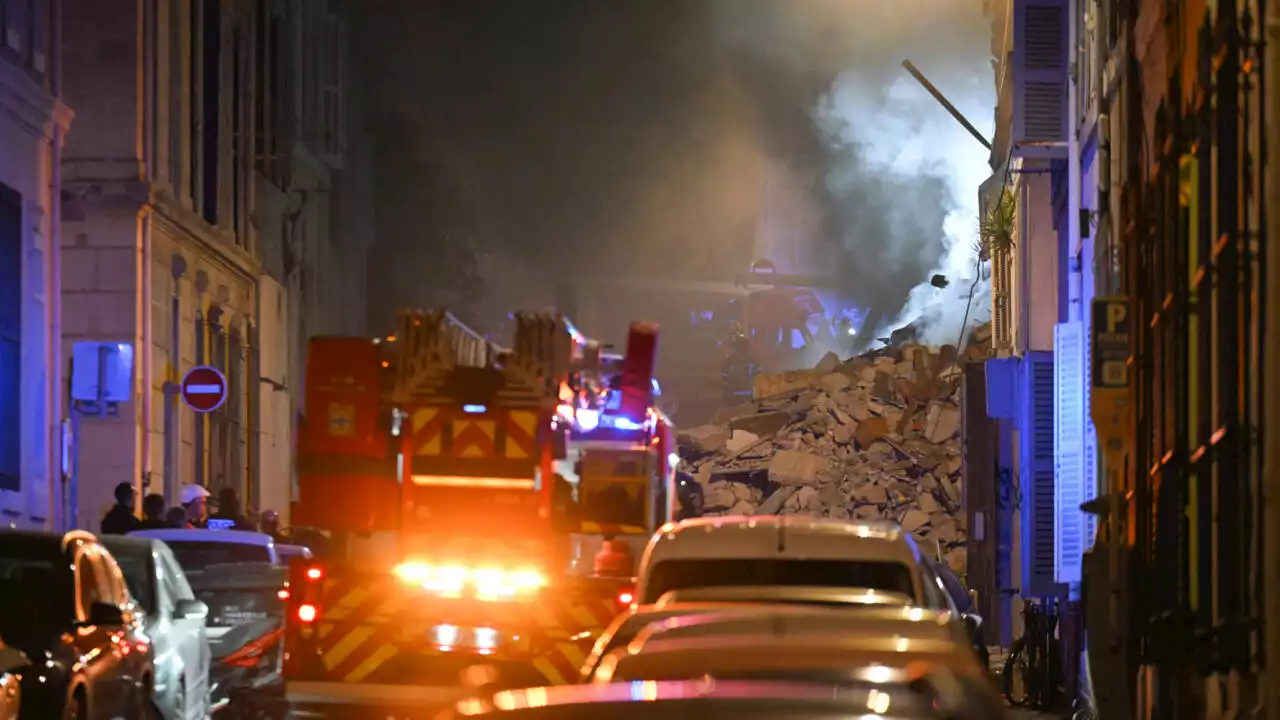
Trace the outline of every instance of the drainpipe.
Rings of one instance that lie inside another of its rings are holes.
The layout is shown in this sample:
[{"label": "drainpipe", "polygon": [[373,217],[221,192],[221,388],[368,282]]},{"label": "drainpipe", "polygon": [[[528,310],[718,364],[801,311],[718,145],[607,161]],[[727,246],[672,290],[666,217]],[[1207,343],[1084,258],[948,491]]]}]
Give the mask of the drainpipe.
[{"label": "drainpipe", "polygon": [[[1280,164],[1274,156],[1275,143],[1268,143],[1265,152],[1265,205],[1268,209],[1265,230],[1271,247],[1266,254],[1266,297],[1264,351],[1269,366],[1264,374],[1265,391],[1262,417],[1277,418],[1277,399],[1280,395],[1280,374],[1274,366],[1276,358],[1280,358],[1280,289],[1276,286],[1280,277],[1280,254],[1274,247],[1275,240],[1280,237]],[[1266,718],[1280,719],[1280,630],[1280,582],[1264,581],[1264,611],[1266,678],[1264,683]],[[1262,127],[1273,127],[1280,119],[1280,88],[1274,87],[1280,65],[1280,15],[1275,2],[1268,2],[1263,20],[1265,36],[1264,82],[1262,86],[1264,120]],[[1264,559],[1272,568],[1280,557],[1280,453],[1264,452]],[[1265,448],[1280,448],[1280,422],[1263,422]]]},{"label": "drainpipe", "polygon": [[[153,313],[153,254],[152,239],[154,215],[149,199],[140,214],[141,294],[141,327],[136,335],[140,342],[136,355],[141,363],[141,436],[138,444],[140,455],[140,475],[135,481],[135,513],[140,513],[143,496],[148,492],[153,470],[152,451],[154,420],[152,397],[154,376],[152,319]],[[156,178],[156,74],[155,21],[156,9],[154,0],[142,3],[143,20],[142,27],[143,50],[142,55],[142,116],[141,139],[143,180],[150,189]]]},{"label": "drainpipe", "polygon": [[[207,328],[204,307],[204,299],[208,284],[208,278],[205,271],[197,271],[195,282],[197,297],[195,317],[195,365],[200,366],[205,365]],[[206,459],[205,441],[206,413],[195,413],[194,459],[195,463],[194,483],[202,486],[206,485]]]},{"label": "drainpipe", "polygon": [[170,353],[169,376],[164,386],[164,494],[170,505],[176,504],[180,496],[180,427],[178,423],[178,403],[181,354],[181,281],[187,267],[185,259],[181,254],[174,254],[171,265],[172,291],[170,306],[171,321],[169,333]]},{"label": "drainpipe", "polygon": [[[66,484],[64,473],[64,430],[63,373],[66,367],[63,357],[61,330],[62,305],[61,300],[61,189],[62,183],[61,162],[64,131],[59,121],[54,119],[50,144],[50,232],[46,284],[49,335],[47,339],[48,367],[47,388],[48,399],[47,410],[50,454],[48,508],[46,512],[50,529],[65,530],[71,526],[72,519],[64,516]],[[55,101],[60,103],[62,84],[62,0],[52,0],[52,18],[50,58],[50,87]]]}]

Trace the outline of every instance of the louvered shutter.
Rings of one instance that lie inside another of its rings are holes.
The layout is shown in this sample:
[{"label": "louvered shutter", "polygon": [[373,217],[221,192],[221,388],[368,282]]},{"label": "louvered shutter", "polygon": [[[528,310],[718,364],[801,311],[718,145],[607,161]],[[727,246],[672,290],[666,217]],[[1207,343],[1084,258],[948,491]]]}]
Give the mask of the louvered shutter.
[{"label": "louvered shutter", "polygon": [[1054,580],[1054,397],[1053,353],[1041,351],[1027,352],[1022,363],[1022,405],[1020,415],[1020,475],[1022,535],[1023,592],[1035,596],[1059,595],[1062,588]]},{"label": "louvered shutter", "polygon": [[1069,44],[1067,0],[1015,0],[1014,15],[1014,49],[1012,58],[1014,89],[1013,139],[1015,156],[1026,158],[1065,157],[1067,134]]},{"label": "louvered shutter", "polygon": [[1085,434],[1083,400],[1083,324],[1077,321],[1056,324],[1054,338],[1054,446],[1055,464],[1054,579],[1060,583],[1080,582],[1084,545],[1084,519],[1079,507],[1084,499]]}]

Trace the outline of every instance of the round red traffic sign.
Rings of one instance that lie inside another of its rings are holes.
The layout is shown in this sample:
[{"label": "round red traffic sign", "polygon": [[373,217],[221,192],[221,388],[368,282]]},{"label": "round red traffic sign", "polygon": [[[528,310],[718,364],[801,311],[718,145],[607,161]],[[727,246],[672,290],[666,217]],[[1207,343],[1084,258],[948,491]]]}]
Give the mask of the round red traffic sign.
[{"label": "round red traffic sign", "polygon": [[181,386],[181,394],[184,401],[191,409],[197,412],[210,412],[220,407],[226,399],[227,393],[227,384],[225,376],[215,368],[207,366],[197,366],[189,370],[184,377]]}]

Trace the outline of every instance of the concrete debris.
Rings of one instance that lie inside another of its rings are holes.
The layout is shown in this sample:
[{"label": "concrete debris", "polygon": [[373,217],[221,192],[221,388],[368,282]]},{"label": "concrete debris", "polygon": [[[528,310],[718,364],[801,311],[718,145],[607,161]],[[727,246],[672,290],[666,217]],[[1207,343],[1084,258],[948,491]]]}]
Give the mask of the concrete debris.
[{"label": "concrete debris", "polygon": [[686,467],[704,487],[704,513],[711,515],[803,514],[818,517],[895,521],[916,538],[924,551],[939,554],[955,571],[963,573],[966,561],[961,468],[959,392],[963,362],[987,357],[992,336],[988,325],[973,329],[962,353],[953,346],[932,349],[909,341],[844,361],[829,353],[814,369],[759,375],[753,381],[754,402],[721,409],[714,424],[683,431],[679,439]]}]

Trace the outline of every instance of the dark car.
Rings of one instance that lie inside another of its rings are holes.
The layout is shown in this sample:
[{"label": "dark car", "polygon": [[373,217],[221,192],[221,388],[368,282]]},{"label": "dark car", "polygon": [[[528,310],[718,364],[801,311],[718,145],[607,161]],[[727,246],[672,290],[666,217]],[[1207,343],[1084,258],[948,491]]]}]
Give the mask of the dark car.
[{"label": "dark car", "polygon": [[62,535],[30,532],[0,531],[0,634],[6,645],[21,650],[33,664],[21,671],[22,719],[73,718],[91,720],[121,717],[138,718],[149,716],[153,676],[153,649],[142,627],[143,614],[137,611],[120,570],[112,556],[91,533],[76,531]]},{"label": "dark car", "polygon": [[933,575],[942,586],[943,590],[955,605],[971,635],[976,652],[984,666],[989,662],[989,655],[982,626],[982,619],[973,597],[955,572],[946,564],[922,555],[924,562]]}]

